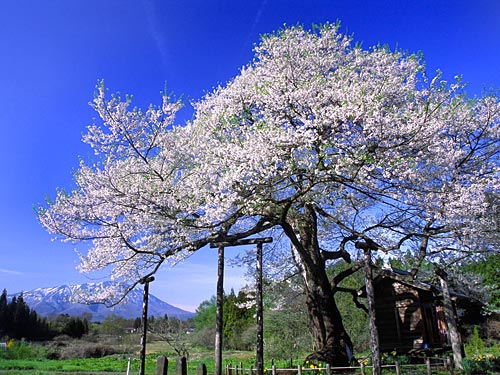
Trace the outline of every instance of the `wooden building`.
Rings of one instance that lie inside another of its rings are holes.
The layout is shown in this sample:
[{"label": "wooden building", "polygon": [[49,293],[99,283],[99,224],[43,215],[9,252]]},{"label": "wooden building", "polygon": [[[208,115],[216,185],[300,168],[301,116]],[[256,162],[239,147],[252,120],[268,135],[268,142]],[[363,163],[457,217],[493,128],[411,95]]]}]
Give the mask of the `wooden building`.
[{"label": "wooden building", "polygon": [[[381,352],[395,352],[399,354],[410,354],[422,351],[443,351],[450,349],[450,344],[447,331],[447,327],[442,307],[442,296],[439,288],[433,285],[420,282],[413,280],[407,271],[378,269],[374,272],[377,276],[373,280],[375,296],[375,312]],[[460,324],[459,314],[457,314],[457,306],[465,307],[472,310],[474,304],[475,313],[479,313],[478,303],[474,303],[465,296],[453,292],[454,309],[457,320]],[[360,290],[360,295],[364,296],[365,292],[364,288]]]}]

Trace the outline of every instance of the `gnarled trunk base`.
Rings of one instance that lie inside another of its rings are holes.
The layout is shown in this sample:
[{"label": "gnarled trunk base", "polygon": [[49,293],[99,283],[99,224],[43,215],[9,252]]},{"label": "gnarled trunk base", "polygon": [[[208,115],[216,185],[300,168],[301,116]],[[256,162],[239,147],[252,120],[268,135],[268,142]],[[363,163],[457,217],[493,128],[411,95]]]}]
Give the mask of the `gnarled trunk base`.
[{"label": "gnarled trunk base", "polygon": [[321,364],[329,364],[333,367],[347,367],[351,365],[355,359],[353,355],[352,349],[348,345],[342,342],[337,345],[329,347],[325,347],[310,354],[306,357],[305,361],[314,365],[318,366]]}]

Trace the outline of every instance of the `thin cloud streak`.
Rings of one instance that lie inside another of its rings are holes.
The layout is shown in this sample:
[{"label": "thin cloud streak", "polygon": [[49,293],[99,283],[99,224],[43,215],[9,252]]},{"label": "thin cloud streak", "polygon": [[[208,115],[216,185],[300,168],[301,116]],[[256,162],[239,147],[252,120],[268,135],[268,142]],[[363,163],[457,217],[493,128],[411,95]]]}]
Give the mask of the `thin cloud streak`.
[{"label": "thin cloud streak", "polygon": [[0,268],[0,274],[13,275],[17,276],[21,276],[25,274],[24,273],[19,271],[6,269]]},{"label": "thin cloud streak", "polygon": [[267,4],[267,0],[263,0],[260,4],[259,8],[254,19],[249,31],[247,35],[246,41],[247,42],[242,45],[242,48],[244,48],[244,52],[242,49],[242,53],[247,51],[246,50],[247,46],[249,45],[252,40],[257,29],[265,9]]},{"label": "thin cloud streak", "polygon": [[149,0],[143,0],[142,2],[146,15],[146,19],[148,28],[148,32],[150,36],[154,42],[157,49],[161,57],[162,65],[166,68],[168,67],[169,53],[164,35],[160,30],[162,29],[159,23],[157,18],[154,4]]}]

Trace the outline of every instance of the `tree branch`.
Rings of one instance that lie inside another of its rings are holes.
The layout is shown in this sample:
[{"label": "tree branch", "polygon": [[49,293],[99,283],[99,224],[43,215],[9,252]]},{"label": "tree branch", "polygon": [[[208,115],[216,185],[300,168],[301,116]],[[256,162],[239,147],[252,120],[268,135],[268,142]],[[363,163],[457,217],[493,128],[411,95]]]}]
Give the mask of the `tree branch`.
[{"label": "tree branch", "polygon": [[332,279],[331,284],[333,292],[334,294],[338,286],[344,279],[353,274],[363,267],[363,262],[359,261],[354,264],[350,267],[340,272]]},{"label": "tree branch", "polygon": [[337,289],[336,287],[336,291],[348,293],[352,295],[352,298],[354,303],[356,307],[361,309],[366,313],[368,314],[368,310],[366,306],[359,301],[359,298],[358,291],[354,289],[338,287]]}]

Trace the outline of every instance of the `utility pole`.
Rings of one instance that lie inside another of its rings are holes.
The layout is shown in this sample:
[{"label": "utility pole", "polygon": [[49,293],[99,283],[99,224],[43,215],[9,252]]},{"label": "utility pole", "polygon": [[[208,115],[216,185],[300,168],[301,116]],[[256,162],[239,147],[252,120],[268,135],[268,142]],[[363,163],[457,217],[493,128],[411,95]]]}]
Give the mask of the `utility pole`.
[{"label": "utility pole", "polygon": [[264,238],[258,238],[244,239],[232,241],[223,241],[209,244],[211,248],[218,248],[218,268],[216,322],[215,353],[215,375],[222,375],[222,337],[223,315],[223,284],[224,262],[224,247],[235,246],[257,244],[256,287],[257,291],[256,297],[257,333],[256,358],[256,367],[257,375],[263,375],[264,371],[263,346],[263,308],[262,277],[262,244],[272,242],[272,237],[266,237]]}]

